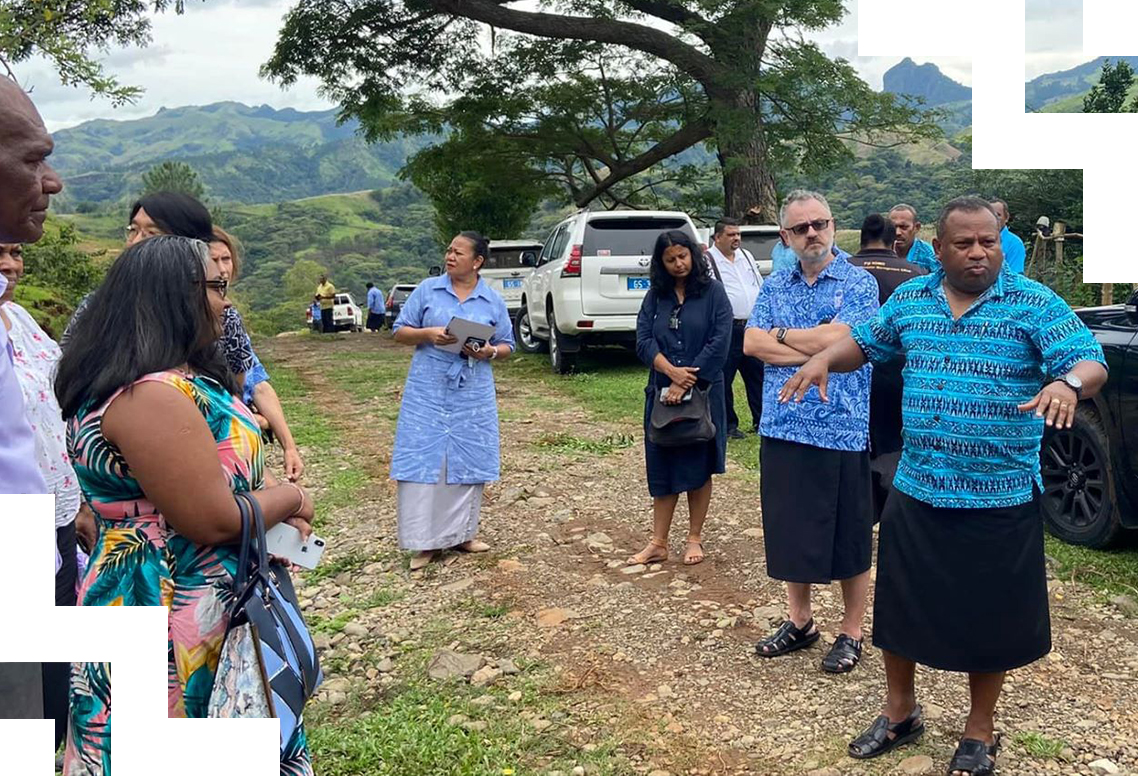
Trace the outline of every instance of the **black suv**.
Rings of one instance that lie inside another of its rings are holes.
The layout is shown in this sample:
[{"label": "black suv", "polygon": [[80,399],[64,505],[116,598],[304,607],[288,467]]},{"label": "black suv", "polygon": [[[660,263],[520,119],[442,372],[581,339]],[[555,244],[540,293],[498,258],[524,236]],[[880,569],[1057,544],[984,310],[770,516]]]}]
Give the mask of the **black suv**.
[{"label": "black suv", "polygon": [[1104,547],[1116,540],[1124,528],[1138,528],[1138,399],[1138,293],[1134,293],[1126,304],[1075,310],[1103,347],[1109,370],[1109,380],[1099,395],[1081,403],[1073,428],[1045,433],[1041,449],[1041,466],[1044,489],[1042,504],[1043,515],[1051,532],[1067,542],[1095,547]]}]

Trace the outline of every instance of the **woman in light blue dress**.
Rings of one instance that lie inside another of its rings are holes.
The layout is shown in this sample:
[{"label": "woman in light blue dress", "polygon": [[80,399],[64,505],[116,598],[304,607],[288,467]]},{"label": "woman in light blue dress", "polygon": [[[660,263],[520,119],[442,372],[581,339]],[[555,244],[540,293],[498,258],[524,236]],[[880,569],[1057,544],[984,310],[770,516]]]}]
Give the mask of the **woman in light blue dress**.
[{"label": "woman in light blue dress", "polygon": [[[514,348],[512,324],[503,298],[478,277],[488,252],[488,240],[476,232],[462,232],[451,241],[445,256],[445,274],[424,280],[405,302],[393,328],[396,342],[416,346],[405,385],[392,457],[391,478],[397,481],[398,540],[401,548],[418,552],[411,562],[412,571],[426,567],[439,551],[452,548],[468,552],[484,552],[490,547],[477,539],[483,484],[499,479],[499,429],[492,361],[508,358]],[[439,349],[457,341],[445,330],[453,317],[491,325],[495,331],[486,344],[476,349],[465,345],[461,355]]]}]

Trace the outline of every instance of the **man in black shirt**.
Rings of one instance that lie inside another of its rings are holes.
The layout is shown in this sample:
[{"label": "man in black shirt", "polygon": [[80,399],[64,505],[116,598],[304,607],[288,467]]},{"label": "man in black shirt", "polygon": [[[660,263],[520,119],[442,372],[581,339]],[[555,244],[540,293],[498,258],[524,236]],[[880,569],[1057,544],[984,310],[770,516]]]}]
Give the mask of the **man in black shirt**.
[{"label": "man in black shirt", "polygon": [[[870,401],[870,445],[875,515],[879,519],[899,461],[902,444],[902,376],[903,362],[897,361],[884,365],[874,365]],[[848,260],[852,265],[862,267],[873,275],[878,285],[880,305],[884,305],[889,296],[903,283],[912,278],[928,274],[928,270],[897,255],[892,248],[896,237],[894,225],[890,219],[877,213],[866,216],[861,229],[860,251]]]}]

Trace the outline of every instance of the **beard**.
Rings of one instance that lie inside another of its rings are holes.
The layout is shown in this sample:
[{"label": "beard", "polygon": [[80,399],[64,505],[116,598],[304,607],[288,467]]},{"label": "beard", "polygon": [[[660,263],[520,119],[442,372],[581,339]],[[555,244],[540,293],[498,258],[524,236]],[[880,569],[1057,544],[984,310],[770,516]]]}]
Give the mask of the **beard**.
[{"label": "beard", "polygon": [[799,260],[805,263],[818,263],[826,258],[830,255],[830,246],[819,243],[804,248],[800,251],[795,247],[794,252]]}]

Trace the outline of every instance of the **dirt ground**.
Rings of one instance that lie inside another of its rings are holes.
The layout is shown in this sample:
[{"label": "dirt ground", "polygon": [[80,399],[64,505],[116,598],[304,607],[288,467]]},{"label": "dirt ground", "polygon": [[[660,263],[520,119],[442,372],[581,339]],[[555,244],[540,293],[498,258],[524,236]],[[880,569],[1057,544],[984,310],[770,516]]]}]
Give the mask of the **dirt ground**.
[{"label": "dirt ground", "polygon": [[[704,532],[707,561],[689,568],[680,563],[687,517],[683,503],[677,512],[669,561],[631,573],[622,561],[646,542],[651,520],[639,426],[622,421],[600,422],[578,402],[535,379],[498,383],[502,422],[502,480],[486,489],[481,535],[494,549],[486,556],[452,556],[413,578],[395,554],[395,487],[387,479],[393,424],[403,380],[377,379],[370,399],[344,390],[331,377],[334,365],[379,357],[410,358],[385,335],[339,335],[328,340],[288,335],[261,344],[267,357],[296,371],[340,436],[331,454],[308,453],[309,481],[319,492],[336,473],[355,468],[367,475],[356,500],[336,510],[325,531],[331,560],[354,552],[388,560],[302,588],[310,612],[334,616],[349,587],[393,579],[402,597],[398,604],[362,613],[356,635],[341,634],[323,647],[333,656],[347,654],[345,675],[328,677],[376,686],[393,680],[386,674],[352,668],[353,640],[377,632],[403,638],[462,595],[509,608],[511,654],[551,663],[573,691],[566,704],[635,710],[640,743],[623,752],[637,773],[813,774],[943,773],[962,729],[968,697],[963,676],[921,669],[917,683],[928,726],[922,742],[873,761],[854,761],[845,755],[846,742],[877,715],[885,687],[881,656],[870,644],[871,618],[862,663],[851,675],[827,676],[818,666],[841,615],[838,585],[816,590],[816,618],[825,638],[812,648],[773,661],[754,657],[753,644],[783,618],[784,588],[765,575],[757,473],[730,463],[727,475],[716,478],[710,516]],[[1138,628],[1083,584],[1051,578],[1053,650],[1048,657],[1009,676],[996,721],[1004,742],[997,761],[1004,775],[1138,773]],[[612,434],[631,434],[635,443],[602,455],[537,447],[541,435],[568,432],[578,438],[603,439]],[[584,746],[606,724],[603,712],[575,728],[574,735]],[[1062,751],[1039,754],[1037,740],[1051,741]],[[962,627],[960,639],[983,638],[982,629]],[[464,622],[454,619],[455,639],[461,642]]]}]

